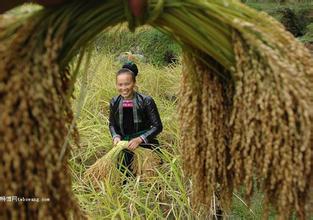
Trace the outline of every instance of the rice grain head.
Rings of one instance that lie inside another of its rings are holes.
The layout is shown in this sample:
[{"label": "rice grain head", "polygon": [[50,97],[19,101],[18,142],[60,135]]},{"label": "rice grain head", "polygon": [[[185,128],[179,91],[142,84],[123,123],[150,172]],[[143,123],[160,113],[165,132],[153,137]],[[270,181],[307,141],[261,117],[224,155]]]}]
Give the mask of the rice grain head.
[{"label": "rice grain head", "polygon": [[[312,182],[312,128],[312,108],[313,94],[311,89],[313,85],[313,68],[310,55],[306,49],[287,34],[286,39],[291,51],[278,47],[272,47],[259,40],[253,39],[257,47],[251,46],[249,33],[241,34],[234,32],[234,46],[237,62],[236,83],[233,111],[231,117],[230,124],[232,133],[231,152],[232,159],[230,166],[233,170],[235,186],[247,185],[247,195],[251,197],[253,190],[253,180],[255,176],[261,184],[265,193],[265,201],[269,201],[277,208],[279,218],[285,219],[292,215],[291,207],[295,208],[300,219],[305,219],[305,212],[304,208],[308,197],[308,191]],[[277,28],[278,32],[284,30]]]},{"label": "rice grain head", "polygon": [[227,164],[229,160],[228,149],[228,134],[227,121],[231,105],[231,101],[228,94],[231,90],[231,86],[226,85],[232,83],[219,77],[202,62],[198,57],[207,58],[197,50],[194,54],[185,52],[183,58],[183,65],[181,87],[179,99],[179,107],[181,130],[181,153],[183,157],[184,167],[187,172],[192,178],[193,196],[192,200],[194,204],[202,204],[208,207],[211,207],[212,198],[222,187],[223,191],[217,193],[222,195],[224,210],[229,210],[231,198],[232,189],[230,177],[227,171]]},{"label": "rice grain head", "polygon": [[0,54],[0,158],[2,162],[0,178],[1,183],[0,190],[1,195],[43,199],[48,198],[50,202],[34,202],[30,204],[26,202],[11,203],[7,202],[3,203],[0,212],[0,216],[5,219],[68,219],[71,215],[78,219],[86,219],[85,214],[80,210],[71,188],[71,176],[67,162],[69,150],[66,151],[64,160],[59,160],[61,148],[65,140],[68,126],[72,119],[72,113],[69,101],[64,99],[69,79],[65,71],[60,70],[57,60],[58,51],[62,46],[63,31],[53,33],[50,28],[44,35],[42,47],[37,46],[37,34],[33,32],[35,25],[30,22],[22,26],[10,40],[10,50]]}]

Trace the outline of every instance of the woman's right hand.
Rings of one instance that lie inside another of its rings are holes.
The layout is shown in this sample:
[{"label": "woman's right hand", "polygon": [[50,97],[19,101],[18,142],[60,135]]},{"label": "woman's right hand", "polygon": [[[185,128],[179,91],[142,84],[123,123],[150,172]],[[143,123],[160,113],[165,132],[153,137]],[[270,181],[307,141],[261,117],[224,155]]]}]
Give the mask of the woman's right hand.
[{"label": "woman's right hand", "polygon": [[116,137],[113,139],[113,143],[115,147],[120,140],[121,142],[121,138],[120,137]]}]

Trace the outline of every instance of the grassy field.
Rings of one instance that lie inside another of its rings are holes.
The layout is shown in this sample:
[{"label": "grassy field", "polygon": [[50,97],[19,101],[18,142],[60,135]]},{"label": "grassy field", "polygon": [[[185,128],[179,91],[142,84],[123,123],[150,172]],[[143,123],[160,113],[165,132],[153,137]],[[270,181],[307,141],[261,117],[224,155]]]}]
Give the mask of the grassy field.
[{"label": "grassy field", "polygon": [[[72,103],[77,117],[77,124],[80,135],[80,147],[73,146],[70,162],[73,179],[73,189],[82,207],[92,219],[211,219],[214,208],[195,210],[192,206],[190,199],[190,193],[191,181],[182,171],[182,163],[179,153],[179,149],[186,146],[181,146],[179,140],[179,127],[177,109],[177,95],[179,90],[181,65],[163,67],[161,51],[170,50],[179,55],[180,51],[168,38],[164,38],[167,43],[160,44],[157,50],[151,48],[156,44],[150,39],[156,37],[156,42],[160,41],[160,33],[155,30],[138,32],[134,34],[129,32],[107,33],[96,39],[95,44],[99,48],[93,52],[90,67],[86,70],[81,69],[75,91],[76,100]],[[150,53],[148,57],[148,63],[138,63],[139,69],[138,86],[140,92],[152,96],[155,100],[159,109],[164,128],[159,138],[163,152],[162,158],[164,162],[160,167],[156,167],[157,176],[148,181],[143,181],[140,176],[128,180],[127,184],[121,186],[121,182],[105,181],[100,184],[97,189],[89,183],[83,182],[83,176],[86,169],[112,148],[112,142],[108,128],[109,99],[117,94],[115,88],[115,72],[122,66],[116,59],[116,54],[128,50],[130,46],[136,48],[139,44],[145,54]],[[250,209],[246,206],[243,195],[244,187],[242,191],[234,193],[232,210],[226,215],[230,219],[262,219],[262,194],[258,192],[250,203]],[[285,6],[277,3],[270,3],[264,4],[251,1],[246,1],[249,6],[270,12]],[[289,5],[292,9],[299,10],[308,6],[313,7],[313,2],[303,5]],[[23,10],[30,11],[35,9],[31,6],[25,6]],[[12,11],[18,14],[20,10]]]},{"label": "grassy field", "polygon": [[[78,98],[74,104],[74,110],[77,105],[81,106],[80,116],[77,122],[81,140],[81,146],[73,149],[70,163],[73,175],[73,189],[82,206],[90,215],[94,219],[209,219],[213,211],[194,210],[190,203],[190,179],[183,174],[179,152],[179,148],[189,146],[179,146],[179,128],[177,110],[177,95],[179,88],[181,65],[157,68],[149,64],[139,63],[139,72],[138,83],[139,91],[152,96],[155,100],[159,109],[164,127],[163,132],[158,136],[163,150],[163,164],[157,168],[157,176],[148,181],[142,181],[139,176],[129,180],[126,185],[121,186],[121,182],[104,182],[99,185],[100,189],[96,190],[91,184],[84,183],[82,179],[85,170],[112,147],[112,143],[108,129],[108,103],[111,97],[116,95],[115,84],[115,72],[121,66],[111,55],[93,53],[90,67],[87,73],[87,81],[83,81],[81,76],[76,85],[76,97],[80,97],[80,91],[86,91],[84,101],[80,102]],[[236,191],[232,210],[228,215],[230,219],[261,219],[262,208],[261,203],[261,195],[257,195],[251,203],[251,211],[242,203],[242,194]]]},{"label": "grassy field", "polygon": [[279,1],[264,1],[261,4],[260,1],[252,1],[248,0],[246,1],[242,1],[251,7],[256,9],[260,11],[264,11],[282,23],[286,28],[290,32],[301,41],[305,43],[309,43],[313,42],[312,32],[313,14],[313,1],[309,1],[295,2],[290,1],[287,3],[279,3]]},{"label": "grassy field", "polygon": [[120,25],[107,32],[103,33],[98,36],[94,42],[94,46],[96,47],[99,52],[110,54],[117,56],[121,53],[130,51],[132,53],[144,55],[144,61],[152,64],[156,66],[163,66],[168,64],[171,57],[175,58],[179,55],[181,51],[179,46],[168,36],[155,29],[152,29],[148,26],[144,26],[136,29],[134,33],[129,32],[126,25]]},{"label": "grassy field", "polygon": [[252,7],[259,10],[266,10],[264,11],[271,10],[286,7],[288,7],[292,9],[302,9],[313,6],[313,2],[309,1],[308,1],[304,3],[280,3],[276,1],[270,1],[263,3],[261,3],[257,1],[242,1],[244,2],[251,7]]},{"label": "grassy field", "polygon": [[[190,179],[183,174],[182,163],[179,153],[179,149],[186,146],[181,146],[179,140],[179,127],[177,109],[177,95],[179,90],[181,65],[163,67],[162,62],[164,50],[171,50],[179,55],[180,49],[169,39],[161,35],[157,30],[143,29],[134,34],[123,30],[117,33],[111,32],[98,36],[93,45],[98,49],[93,52],[90,67],[87,71],[81,69],[75,91],[76,98],[72,105],[78,118],[77,123],[80,136],[80,147],[73,146],[71,158],[69,162],[72,170],[73,182],[73,189],[82,207],[92,219],[211,219],[214,208],[195,210],[192,206],[190,199],[190,190],[191,184]],[[121,65],[116,58],[119,53],[136,49],[139,45],[146,56],[148,63],[138,63],[139,69],[138,86],[140,92],[150,95],[154,98],[159,109],[164,127],[163,132],[158,136],[163,150],[163,164],[156,168],[158,174],[149,181],[143,181],[139,176],[128,180],[127,184],[121,185],[122,180],[117,182],[109,181],[102,182],[97,189],[89,183],[82,182],[85,170],[112,148],[112,142],[108,128],[109,99],[117,94],[115,88],[115,73]],[[230,219],[262,219],[262,193],[257,193],[250,203],[250,209],[246,206],[243,194],[244,187],[242,191],[234,193],[232,210],[226,215]],[[259,10],[271,12],[286,6],[276,3],[263,4],[250,1],[247,4]],[[157,45],[152,39],[161,37],[166,43]],[[307,6],[291,5],[290,7],[297,11]],[[22,10],[33,10],[33,7],[26,7]],[[83,75],[87,73],[85,81]],[[270,219],[274,218],[273,212]]]}]

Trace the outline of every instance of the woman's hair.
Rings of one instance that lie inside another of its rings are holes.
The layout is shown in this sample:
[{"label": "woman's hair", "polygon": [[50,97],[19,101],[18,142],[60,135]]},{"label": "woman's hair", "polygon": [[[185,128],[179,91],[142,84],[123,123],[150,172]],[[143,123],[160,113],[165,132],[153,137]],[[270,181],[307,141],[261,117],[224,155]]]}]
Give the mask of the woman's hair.
[{"label": "woman's hair", "polygon": [[136,77],[138,74],[138,69],[136,64],[132,62],[128,62],[124,64],[121,69],[117,72],[116,76],[117,76],[123,73],[127,72],[131,74],[134,81],[136,81]]}]

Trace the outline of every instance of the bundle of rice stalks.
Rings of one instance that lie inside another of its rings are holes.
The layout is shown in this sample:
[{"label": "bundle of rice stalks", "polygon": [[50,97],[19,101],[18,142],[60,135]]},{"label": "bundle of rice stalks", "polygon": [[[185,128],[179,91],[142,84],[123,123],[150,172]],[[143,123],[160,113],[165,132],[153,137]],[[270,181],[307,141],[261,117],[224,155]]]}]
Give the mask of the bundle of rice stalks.
[{"label": "bundle of rice stalks", "polygon": [[[183,65],[179,106],[180,114],[182,145],[181,151],[184,161],[184,167],[187,172],[192,178],[193,185],[192,200],[194,204],[202,204],[211,207],[212,198],[219,188],[223,189],[221,198],[224,210],[229,210],[231,204],[232,184],[232,178],[227,170],[227,166],[230,160],[228,144],[229,138],[227,123],[231,109],[231,100],[233,91],[229,84],[218,75],[213,72],[194,55],[186,52],[183,57]],[[219,68],[216,63],[216,68]]]},{"label": "bundle of rice stalks", "polygon": [[[121,171],[118,168],[118,163],[120,163],[123,158],[123,150],[127,149],[128,141],[121,141],[101,158],[96,161],[93,165],[86,170],[84,176],[85,182],[91,181],[91,182],[95,187],[99,186],[99,181],[109,180],[112,182],[120,181],[122,183],[121,179],[122,175]],[[158,165],[160,160],[156,153],[149,149],[141,147],[138,147],[133,151],[134,155],[133,160],[131,165],[131,169],[134,175],[138,176],[139,175],[144,179],[150,177],[154,174],[154,169]]]},{"label": "bundle of rice stalks", "polygon": [[134,160],[132,164],[132,171],[133,169],[135,175],[141,177],[141,180],[145,181],[149,181],[149,179],[154,179],[152,178],[157,176],[157,174],[155,168],[156,168],[160,165],[161,161],[160,157],[157,155],[156,151],[150,149],[144,148],[137,148],[134,153],[135,153]]},{"label": "bundle of rice stalks", "polygon": [[[61,152],[68,130],[68,126],[72,120],[72,114],[69,101],[65,99],[68,90],[70,78],[67,71],[60,69],[57,60],[57,54],[62,45],[61,39],[63,34],[62,30],[53,33],[50,28],[45,33],[41,46],[38,46],[38,39],[35,34],[23,34],[32,32],[37,23],[26,25],[3,45],[8,47],[0,52],[0,155],[1,164],[0,181],[0,195],[5,196],[15,196],[19,198],[35,198],[40,202],[26,202],[22,201],[6,202],[1,203],[0,219],[67,219],[73,216],[78,219],[85,219],[84,215],[80,210],[72,192],[70,171],[67,163],[69,150],[65,150],[61,158]],[[49,200],[48,202],[41,201],[42,199]]]},{"label": "bundle of rice stalks", "polygon": [[118,180],[120,172],[117,167],[117,164],[119,161],[120,156],[119,156],[124,149],[127,148],[127,141],[120,141],[120,142],[102,157],[99,159],[91,166],[85,171],[84,178],[85,182],[91,181],[91,183],[95,186],[99,185],[99,182],[105,180],[105,179],[109,179],[114,182]]},{"label": "bundle of rice stalks", "polygon": [[[209,202],[201,192],[203,188],[209,199],[220,185],[221,202],[228,203],[233,188],[246,185],[248,198],[252,195],[254,177],[260,184],[265,194],[265,201],[277,208],[280,219],[287,219],[295,209],[300,219],[305,219],[305,208],[312,179],[313,146],[312,142],[313,120],[312,104],[313,98],[312,87],[313,63],[309,52],[286,31],[283,26],[265,14],[257,12],[235,0],[165,0],[133,1],[120,0],[112,1],[82,1],[78,0],[58,8],[40,10],[30,17],[18,21],[13,25],[0,29],[0,41],[5,43],[6,51],[1,47],[0,62],[0,159],[5,161],[5,172],[0,173],[0,182],[10,182],[1,186],[0,194],[23,192],[33,194],[35,188],[21,184],[20,179],[24,177],[19,171],[20,160],[33,165],[38,151],[42,162],[37,162],[43,173],[52,173],[52,179],[59,182],[61,187],[56,189],[52,182],[44,183],[40,172],[34,172],[31,165],[26,166],[31,180],[39,186],[44,186],[59,195],[62,189],[69,189],[70,182],[67,174],[66,154],[59,163],[64,164],[64,169],[50,167],[56,163],[56,156],[60,151],[66,129],[66,111],[70,115],[69,103],[72,85],[76,79],[64,71],[73,56],[98,33],[108,27],[127,20],[132,31],[139,25],[149,24],[172,36],[181,44],[188,53],[183,78],[181,103],[182,144],[186,171],[191,174],[197,203],[205,203]],[[3,212],[10,216],[18,208],[7,205]],[[63,203],[56,198],[56,202],[64,209]],[[57,210],[59,206],[55,206],[50,210]],[[70,198],[72,193],[68,192],[66,194]],[[13,176],[12,166],[16,171]],[[47,216],[51,216],[47,210]]]}]

